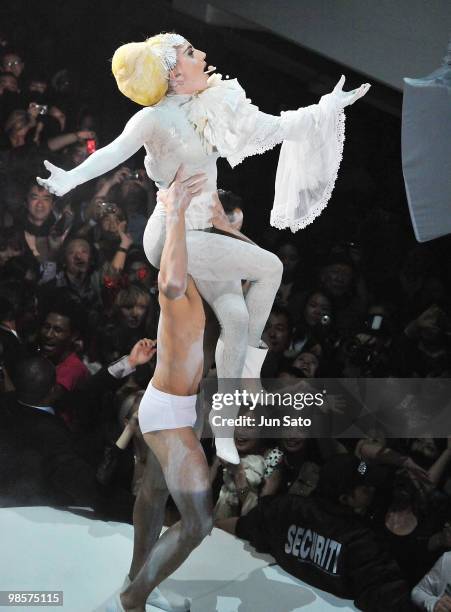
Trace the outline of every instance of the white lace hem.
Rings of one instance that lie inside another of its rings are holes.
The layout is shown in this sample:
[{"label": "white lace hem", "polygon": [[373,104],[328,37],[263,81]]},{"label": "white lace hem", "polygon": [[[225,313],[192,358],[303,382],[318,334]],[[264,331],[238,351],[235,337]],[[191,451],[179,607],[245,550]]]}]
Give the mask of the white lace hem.
[{"label": "white lace hem", "polygon": [[255,155],[260,155],[272,149],[282,141],[281,131],[279,128],[276,133],[268,139],[258,142],[254,142],[246,146],[236,154],[228,155],[227,160],[232,168],[233,168],[241,163],[248,157]]},{"label": "white lace hem", "polygon": [[[308,210],[305,214],[294,218],[290,211],[295,209],[295,205],[283,206],[284,210],[281,210],[281,205],[275,206],[271,212],[270,220],[270,224],[274,227],[281,230],[285,229],[289,229],[294,233],[312,223],[323,211],[327,205],[334,189],[340,165],[342,160],[345,137],[345,114],[342,108],[335,112],[335,134],[330,134],[331,141],[328,146],[336,146],[336,157],[335,162],[330,170],[326,185],[324,187],[321,196]],[[275,195],[275,202],[277,199],[277,192]],[[301,168],[296,171],[302,172]]]}]

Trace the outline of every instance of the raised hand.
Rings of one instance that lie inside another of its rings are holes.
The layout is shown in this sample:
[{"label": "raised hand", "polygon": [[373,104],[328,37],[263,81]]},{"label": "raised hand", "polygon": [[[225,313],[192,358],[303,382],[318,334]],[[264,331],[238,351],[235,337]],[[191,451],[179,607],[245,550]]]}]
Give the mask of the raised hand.
[{"label": "raised hand", "polygon": [[131,235],[126,232],[127,221],[123,221],[118,223],[118,233],[120,237],[121,241],[120,243],[120,247],[125,249],[128,250],[133,243],[133,239]]},{"label": "raised hand", "polygon": [[80,140],[87,140],[92,139],[96,140],[97,138],[96,132],[91,130],[80,130],[75,133],[79,141]]},{"label": "raised hand", "polygon": [[371,85],[368,83],[363,84],[358,88],[354,90],[346,92],[342,89],[345,81],[345,77],[343,74],[335,87],[333,91],[339,101],[342,108],[352,104],[357,100],[365,95],[368,91]]},{"label": "raised hand", "polygon": [[46,160],[45,159],[44,164],[46,168],[51,174],[47,179],[43,179],[37,176],[37,183],[56,196],[63,196],[77,185],[69,178],[69,173]]},{"label": "raised hand", "polygon": [[145,338],[137,342],[133,347],[128,357],[128,360],[132,368],[138,365],[142,365],[150,361],[155,354],[157,349],[157,341]]}]

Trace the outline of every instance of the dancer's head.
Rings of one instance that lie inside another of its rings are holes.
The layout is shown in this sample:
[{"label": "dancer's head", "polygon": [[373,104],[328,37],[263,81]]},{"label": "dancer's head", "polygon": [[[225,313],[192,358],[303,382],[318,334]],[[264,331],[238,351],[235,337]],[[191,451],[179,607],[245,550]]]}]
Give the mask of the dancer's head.
[{"label": "dancer's head", "polygon": [[150,106],[159,102],[168,91],[175,93],[192,93],[205,89],[207,85],[208,75],[205,71],[206,64],[204,52],[194,49],[191,44],[178,34],[159,34],[148,39],[144,42],[125,44],[117,49],[112,60],[112,70],[119,88],[122,93],[132,100],[144,106]]}]

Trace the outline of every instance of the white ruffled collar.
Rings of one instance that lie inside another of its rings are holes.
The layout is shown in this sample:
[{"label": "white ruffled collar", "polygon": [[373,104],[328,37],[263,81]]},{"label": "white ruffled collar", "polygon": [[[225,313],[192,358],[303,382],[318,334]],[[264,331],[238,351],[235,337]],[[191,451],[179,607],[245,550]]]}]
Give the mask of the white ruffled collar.
[{"label": "white ruffled collar", "polygon": [[206,89],[194,94],[173,94],[166,96],[167,100],[176,103],[186,114],[188,119],[201,139],[204,148],[209,155],[214,151],[218,142],[219,132],[230,127],[224,123],[229,123],[241,103],[251,103],[246,98],[245,92],[236,79],[223,80],[221,74],[212,74],[207,81],[208,85]]}]

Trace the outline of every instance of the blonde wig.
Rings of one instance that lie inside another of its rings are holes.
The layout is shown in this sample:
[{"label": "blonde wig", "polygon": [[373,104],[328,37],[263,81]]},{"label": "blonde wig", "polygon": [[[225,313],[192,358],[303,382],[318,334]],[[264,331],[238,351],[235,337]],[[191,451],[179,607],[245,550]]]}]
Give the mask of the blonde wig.
[{"label": "blonde wig", "polygon": [[112,71],[120,91],[128,98],[144,106],[151,106],[159,102],[168,91],[169,73],[176,65],[176,46],[185,45],[186,41],[182,36],[175,34],[159,34],[148,39],[144,42],[134,43],[134,42],[123,45],[116,50],[112,59]]}]

